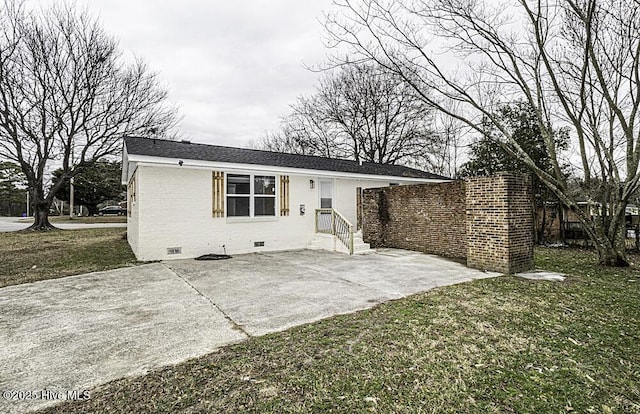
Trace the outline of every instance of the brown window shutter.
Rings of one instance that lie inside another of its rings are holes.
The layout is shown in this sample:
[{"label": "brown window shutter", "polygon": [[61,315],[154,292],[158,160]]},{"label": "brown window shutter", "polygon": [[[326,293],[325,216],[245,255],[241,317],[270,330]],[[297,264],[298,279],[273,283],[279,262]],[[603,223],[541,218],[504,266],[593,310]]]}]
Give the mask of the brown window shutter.
[{"label": "brown window shutter", "polygon": [[128,197],[127,214],[130,218],[132,214],[133,203],[134,204],[136,200],[136,174],[134,173],[128,185]]},{"label": "brown window shutter", "polygon": [[289,206],[289,176],[280,175],[280,216],[289,216],[290,211]]},{"label": "brown window shutter", "polygon": [[224,191],[224,172],[218,171],[212,171],[212,216],[215,218],[224,217],[224,200],[225,196]]}]

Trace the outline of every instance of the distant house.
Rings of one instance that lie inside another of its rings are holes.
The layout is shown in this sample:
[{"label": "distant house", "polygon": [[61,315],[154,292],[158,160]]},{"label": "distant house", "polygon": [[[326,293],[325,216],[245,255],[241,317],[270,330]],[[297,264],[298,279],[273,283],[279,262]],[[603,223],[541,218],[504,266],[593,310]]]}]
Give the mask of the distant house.
[{"label": "distant house", "polygon": [[[543,237],[543,242],[555,242],[570,243],[573,241],[589,240],[589,237],[583,227],[577,211],[559,203],[555,202],[547,202],[544,207],[541,206],[537,207],[537,230]],[[576,202],[578,208],[587,216],[597,220],[602,214],[602,206],[599,202],[581,200]],[[635,229],[640,225],[640,218],[638,206],[632,204],[628,204],[625,209],[625,225],[628,230]]]},{"label": "distant house", "polygon": [[224,253],[233,254],[306,248],[312,245],[354,253],[360,243],[356,230],[359,226],[357,209],[359,192],[365,188],[448,181],[446,177],[406,167],[325,158],[157,139],[126,137],[124,141],[122,182],[127,185],[128,214],[127,237],[136,257],[141,260],[156,260],[176,258],[190,258],[209,253]]}]

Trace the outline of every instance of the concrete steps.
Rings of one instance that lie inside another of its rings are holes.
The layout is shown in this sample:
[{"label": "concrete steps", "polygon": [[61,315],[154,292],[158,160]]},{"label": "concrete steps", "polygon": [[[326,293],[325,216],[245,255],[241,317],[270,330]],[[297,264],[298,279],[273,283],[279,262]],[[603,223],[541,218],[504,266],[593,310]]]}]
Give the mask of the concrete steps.
[{"label": "concrete steps", "polygon": [[369,243],[365,243],[363,240],[361,231],[357,231],[359,232],[354,233],[354,255],[359,254],[357,255],[371,254],[375,253],[375,250],[371,249]]}]

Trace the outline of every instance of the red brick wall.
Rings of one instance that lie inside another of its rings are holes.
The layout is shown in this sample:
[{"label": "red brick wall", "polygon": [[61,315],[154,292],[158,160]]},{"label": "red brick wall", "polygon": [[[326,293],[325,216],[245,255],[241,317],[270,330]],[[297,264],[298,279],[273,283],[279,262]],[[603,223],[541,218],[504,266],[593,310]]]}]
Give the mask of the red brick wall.
[{"label": "red brick wall", "polygon": [[374,247],[387,247],[407,249],[456,258],[466,258],[468,266],[488,270],[513,273],[533,268],[533,220],[531,184],[529,177],[510,173],[503,173],[492,177],[482,177],[444,183],[392,187],[364,190],[362,198],[363,208],[363,239]]},{"label": "red brick wall", "polygon": [[374,247],[393,247],[441,255],[447,257],[462,258],[466,257],[465,230],[465,184],[461,181],[443,183],[400,186],[364,190],[363,201],[363,238]]}]

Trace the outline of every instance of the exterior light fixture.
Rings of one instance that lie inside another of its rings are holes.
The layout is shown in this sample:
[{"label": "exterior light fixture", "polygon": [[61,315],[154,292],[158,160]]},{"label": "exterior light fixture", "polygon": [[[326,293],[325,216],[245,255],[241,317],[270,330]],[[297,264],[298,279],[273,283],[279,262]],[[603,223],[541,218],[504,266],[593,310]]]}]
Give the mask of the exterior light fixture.
[{"label": "exterior light fixture", "polygon": [[310,189],[314,189],[315,188],[315,184],[314,180],[310,179],[312,180],[309,180]]}]

